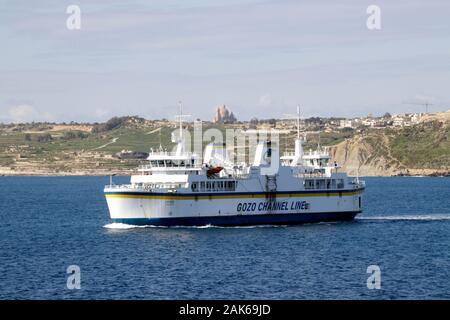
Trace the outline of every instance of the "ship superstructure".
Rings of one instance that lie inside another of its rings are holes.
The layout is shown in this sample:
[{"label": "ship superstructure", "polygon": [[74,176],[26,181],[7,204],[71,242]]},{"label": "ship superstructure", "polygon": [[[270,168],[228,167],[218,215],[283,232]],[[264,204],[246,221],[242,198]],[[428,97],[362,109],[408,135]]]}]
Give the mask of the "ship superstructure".
[{"label": "ship superstructure", "polygon": [[138,168],[138,173],[131,176],[130,184],[118,185],[112,184],[105,186],[104,190],[112,222],[137,225],[174,226],[200,226],[207,225],[226,226],[272,224],[292,224],[350,220],[363,210],[361,196],[364,190],[364,181],[346,175],[335,162],[331,163],[329,153],[323,148],[307,152],[303,152],[303,140],[298,133],[295,143],[294,152],[285,154],[280,157],[278,145],[271,141],[262,141],[258,143],[253,161],[248,164],[235,164],[223,144],[210,143],[205,147],[203,161],[197,154],[185,151],[185,142],[180,131],[175,152],[168,152],[161,149],[150,152],[146,164]]}]

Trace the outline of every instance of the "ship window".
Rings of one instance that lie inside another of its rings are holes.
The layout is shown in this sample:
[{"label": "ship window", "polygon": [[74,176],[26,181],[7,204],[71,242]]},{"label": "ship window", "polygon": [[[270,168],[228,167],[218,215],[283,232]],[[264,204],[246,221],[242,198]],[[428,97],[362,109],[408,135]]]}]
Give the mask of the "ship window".
[{"label": "ship window", "polygon": [[211,183],[210,182],[206,182],[206,189],[207,191],[211,191]]},{"label": "ship window", "polygon": [[200,185],[200,189],[201,191],[205,191],[205,182],[201,182]]},{"label": "ship window", "polygon": [[193,182],[191,188],[193,192],[197,192],[198,190],[198,186],[197,182]]},{"label": "ship window", "polygon": [[334,179],[332,179],[332,188],[335,189],[336,187],[336,180]]},{"label": "ship window", "polygon": [[316,189],[323,189],[325,186],[325,180],[319,179],[317,180],[316,181]]},{"label": "ship window", "polygon": [[234,181],[227,181],[226,184],[226,190],[229,191],[234,191],[236,187],[236,182]]},{"label": "ship window", "polygon": [[337,182],[337,188],[344,188],[344,180],[342,179],[338,179]]},{"label": "ship window", "polygon": [[159,168],[160,167],[164,167],[164,160],[159,160],[158,163]]},{"label": "ship window", "polygon": [[326,180],[327,187],[325,188],[330,189],[331,187],[331,180],[329,179]]}]

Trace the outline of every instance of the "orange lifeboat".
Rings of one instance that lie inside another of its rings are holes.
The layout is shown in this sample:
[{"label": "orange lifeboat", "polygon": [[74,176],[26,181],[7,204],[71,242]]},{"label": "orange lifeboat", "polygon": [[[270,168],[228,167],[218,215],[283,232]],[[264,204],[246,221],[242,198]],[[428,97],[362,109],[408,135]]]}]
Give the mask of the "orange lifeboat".
[{"label": "orange lifeboat", "polygon": [[207,174],[210,175],[216,174],[223,170],[223,167],[217,166],[216,167],[212,167],[207,170]]}]

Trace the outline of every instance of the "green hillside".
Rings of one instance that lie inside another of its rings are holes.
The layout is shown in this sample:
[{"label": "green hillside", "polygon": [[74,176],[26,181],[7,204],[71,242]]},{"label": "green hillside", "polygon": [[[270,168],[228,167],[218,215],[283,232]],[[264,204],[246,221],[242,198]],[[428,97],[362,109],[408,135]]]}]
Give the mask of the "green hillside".
[{"label": "green hillside", "polygon": [[[103,124],[90,125],[90,127],[33,124],[0,126],[0,169],[13,172],[30,172],[41,169],[50,173],[83,172],[91,174],[97,171],[130,170],[138,164],[137,160],[121,160],[113,155],[123,150],[147,152],[152,148],[156,149],[161,145],[169,150],[173,147],[170,134],[176,129],[173,123],[150,122],[143,119],[131,117],[114,118]],[[391,161],[393,165],[400,165],[406,168],[418,168],[441,169],[450,168],[450,126],[437,121],[431,121],[400,129],[388,129],[338,130],[331,132],[318,132],[308,134],[305,149],[314,148],[319,144],[328,146],[337,144],[356,135],[364,137],[363,142],[371,146],[371,151],[366,162],[382,157]],[[280,137],[280,145],[281,151],[293,149],[294,132]],[[203,131],[214,127],[224,133],[226,126],[203,125]]]}]

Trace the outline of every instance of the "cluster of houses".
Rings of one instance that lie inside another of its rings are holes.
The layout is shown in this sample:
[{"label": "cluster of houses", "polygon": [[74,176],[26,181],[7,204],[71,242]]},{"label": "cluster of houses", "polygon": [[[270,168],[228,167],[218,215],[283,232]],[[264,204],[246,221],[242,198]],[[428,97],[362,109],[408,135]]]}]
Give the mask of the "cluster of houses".
[{"label": "cluster of houses", "polygon": [[370,116],[363,118],[341,119],[339,121],[339,128],[357,128],[362,126],[367,127],[377,127],[381,128],[390,127],[405,127],[417,124],[419,123],[421,118],[424,115],[421,113],[405,113],[392,116],[388,114],[382,117],[374,117]]},{"label": "cluster of houses", "polygon": [[[304,120],[302,124],[306,128],[311,129],[315,128],[330,131],[347,128],[354,129],[362,127],[380,128],[395,127],[408,127],[419,123],[424,113],[405,113],[393,115],[387,113],[383,116],[377,117],[370,115],[366,117],[348,118],[329,118],[313,117]],[[292,126],[292,120],[288,119],[278,119],[254,120],[257,118],[250,120],[250,124],[257,128],[270,127],[275,127],[279,129],[287,129]],[[213,121],[213,123],[223,123],[232,124],[239,123],[232,112],[228,110],[225,105],[217,107]],[[245,126],[245,122],[240,124]]]},{"label": "cluster of houses", "polygon": [[[365,128],[383,129],[384,128],[400,128],[412,126],[418,124],[422,120],[425,115],[429,116],[431,114],[419,113],[407,113],[391,115],[387,113],[381,117],[374,117],[370,115],[366,117],[348,118],[339,118],[335,117],[329,118],[315,117],[304,119],[302,121],[302,126],[304,130],[313,132],[314,131],[334,132],[347,129],[350,130],[355,130]],[[279,130],[291,130],[296,124],[294,119],[277,119],[275,124],[265,120],[260,120],[256,127],[259,129],[275,128]]]}]

